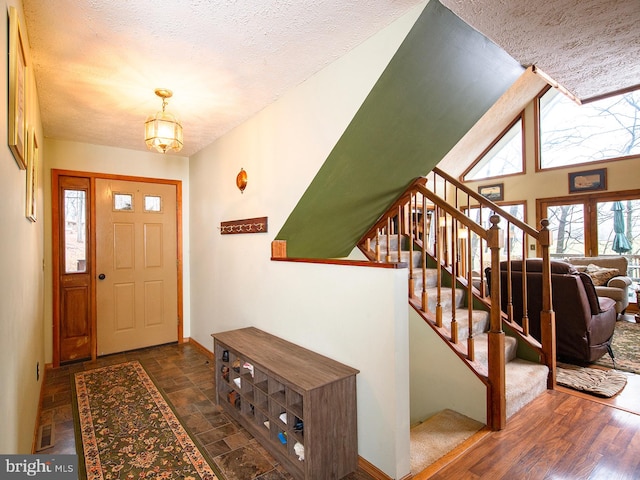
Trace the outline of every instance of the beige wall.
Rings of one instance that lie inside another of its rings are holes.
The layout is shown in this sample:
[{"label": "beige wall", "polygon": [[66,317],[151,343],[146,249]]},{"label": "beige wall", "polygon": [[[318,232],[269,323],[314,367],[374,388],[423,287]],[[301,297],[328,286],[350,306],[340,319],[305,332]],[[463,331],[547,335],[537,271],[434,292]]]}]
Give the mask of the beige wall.
[{"label": "beige wall", "polygon": [[45,350],[47,362],[52,362],[52,314],[51,217],[51,169],[57,169],[101,173],[153,178],[178,180],[182,181],[183,195],[183,254],[184,336],[189,337],[190,286],[189,261],[189,200],[189,161],[187,157],[160,154],[147,151],[139,151],[60,140],[45,139],[44,146],[44,196],[47,206],[44,217],[45,287]]},{"label": "beige wall", "polygon": [[[26,171],[19,169],[7,144],[7,136],[0,150],[0,189],[2,193],[0,252],[0,383],[2,390],[0,397],[0,453],[31,453],[40,389],[44,367],[43,282],[43,226],[42,215],[43,207],[41,182],[37,194],[37,222],[33,223],[25,217],[25,207]],[[26,117],[29,125],[35,132],[42,152],[42,131],[34,80],[28,71],[26,84],[28,99]],[[0,78],[1,90],[6,93],[2,96],[0,120],[0,131],[7,132],[8,107],[7,102],[7,54],[1,57],[0,71],[5,72]],[[7,40],[7,17],[0,25],[4,53],[8,51]],[[20,1],[2,2],[5,13],[11,4],[17,8],[24,28],[24,20]],[[36,380],[36,370],[38,363],[40,368],[40,380]],[[42,168],[38,176],[42,179]]]},{"label": "beige wall", "polygon": [[[270,261],[270,244],[277,233],[417,18],[424,4],[288,93],[276,102],[190,159],[191,215],[191,330],[193,339],[212,349],[211,333],[252,325],[345,363],[360,370],[357,380],[358,396],[358,447],[360,455],[394,478],[401,478],[409,473],[409,408],[407,270],[386,270],[360,267],[274,262]],[[268,216],[268,234],[221,235],[218,229],[220,221]],[[241,167],[248,173],[248,186],[242,195],[235,186],[235,178]]]}]

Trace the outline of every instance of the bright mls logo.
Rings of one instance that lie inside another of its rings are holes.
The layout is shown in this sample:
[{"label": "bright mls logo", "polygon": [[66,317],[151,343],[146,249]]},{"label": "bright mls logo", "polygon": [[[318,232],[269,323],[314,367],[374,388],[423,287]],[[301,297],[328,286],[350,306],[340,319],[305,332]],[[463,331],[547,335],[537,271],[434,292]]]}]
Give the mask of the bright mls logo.
[{"label": "bright mls logo", "polygon": [[0,455],[0,480],[9,479],[44,478],[52,480],[76,480],[78,460],[77,455]]}]

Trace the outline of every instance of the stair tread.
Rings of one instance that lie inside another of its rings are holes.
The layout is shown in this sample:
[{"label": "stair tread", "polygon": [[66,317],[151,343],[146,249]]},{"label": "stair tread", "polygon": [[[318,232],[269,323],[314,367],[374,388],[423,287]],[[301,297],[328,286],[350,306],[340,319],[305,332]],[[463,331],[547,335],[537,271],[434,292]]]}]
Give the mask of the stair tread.
[{"label": "stair tread", "polygon": [[508,418],[541,394],[547,389],[547,379],[549,370],[547,366],[525,360],[520,358],[517,358],[505,365],[506,403],[507,410],[506,415]]},{"label": "stair tread", "polygon": [[[475,357],[476,361],[484,365],[488,365],[488,333],[482,333],[474,337]],[[505,361],[510,362],[517,358],[516,356],[517,352],[517,339],[511,336],[505,335]]]}]

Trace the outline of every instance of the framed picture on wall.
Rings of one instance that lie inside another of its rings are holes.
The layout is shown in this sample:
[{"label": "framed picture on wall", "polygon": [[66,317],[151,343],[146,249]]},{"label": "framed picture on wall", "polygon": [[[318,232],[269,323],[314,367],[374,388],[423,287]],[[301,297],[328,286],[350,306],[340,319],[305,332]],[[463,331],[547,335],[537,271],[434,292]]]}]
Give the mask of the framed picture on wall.
[{"label": "framed picture on wall", "polygon": [[32,127],[28,133],[27,166],[26,197],[26,217],[33,222],[36,222],[37,218],[36,212],[37,198],[37,187],[38,177],[37,179],[39,160],[39,153],[38,142],[36,136],[35,131]]},{"label": "framed picture on wall", "polygon": [[493,201],[502,201],[504,198],[504,186],[503,182],[498,184],[488,185],[478,187],[478,193],[487,199]]},{"label": "framed picture on wall", "polygon": [[587,171],[575,172],[569,173],[569,193],[576,193],[592,191],[607,190],[607,184],[606,169],[596,169]]},{"label": "framed picture on wall", "polygon": [[15,7],[9,7],[9,34],[8,71],[9,89],[8,144],[20,169],[26,169],[26,122],[27,88],[27,55],[18,13]]}]

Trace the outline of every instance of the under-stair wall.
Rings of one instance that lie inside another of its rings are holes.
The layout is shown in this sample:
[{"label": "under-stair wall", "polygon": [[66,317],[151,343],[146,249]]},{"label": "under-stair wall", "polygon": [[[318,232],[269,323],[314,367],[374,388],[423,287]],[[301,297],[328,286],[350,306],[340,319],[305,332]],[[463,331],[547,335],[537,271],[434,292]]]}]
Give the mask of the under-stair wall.
[{"label": "under-stair wall", "polygon": [[487,422],[486,386],[457,356],[441,339],[415,310],[409,309],[409,351],[410,373],[410,420],[413,425],[447,408],[458,412],[486,424]]}]

